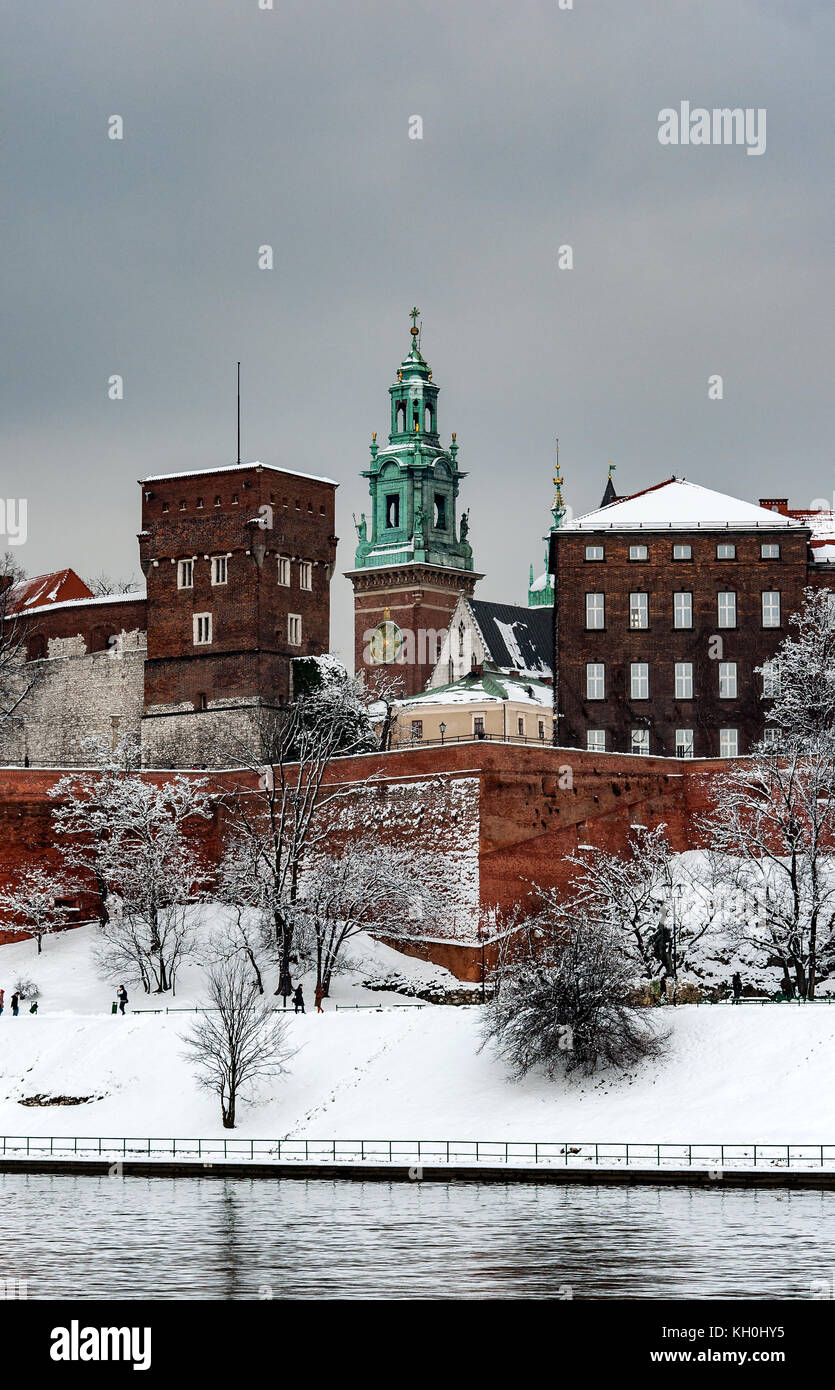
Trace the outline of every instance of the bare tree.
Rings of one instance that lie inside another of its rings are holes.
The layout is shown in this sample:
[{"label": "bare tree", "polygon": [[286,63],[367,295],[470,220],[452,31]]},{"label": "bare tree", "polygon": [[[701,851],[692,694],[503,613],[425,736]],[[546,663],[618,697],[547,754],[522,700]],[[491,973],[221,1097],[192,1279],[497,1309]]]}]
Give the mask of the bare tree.
[{"label": "bare tree", "polygon": [[37,953],[41,954],[43,937],[68,924],[72,918],[68,908],[58,900],[66,893],[69,886],[65,877],[54,869],[36,862],[23,871],[12,884],[0,890],[0,910],[8,915],[10,929],[35,939],[37,943]]},{"label": "bare tree", "polygon": [[236,954],[212,964],[207,974],[210,1011],[202,1014],[190,1030],[186,1039],[187,1052],[194,1064],[199,1084],[220,1097],[223,1128],[235,1128],[237,1102],[242,1089],[286,1071],[286,1062],[292,1054],[286,1042],[286,1024],[263,1001],[245,961]]},{"label": "bare tree", "polygon": [[96,575],[88,578],[84,581],[96,597],[103,597],[138,592],[141,587],[140,581],[133,575],[123,579],[115,578],[104,570]]},{"label": "bare tree", "polygon": [[543,892],[539,912],[525,924],[525,938],[504,961],[500,984],[485,1011],[482,1046],[491,1041],[517,1078],[540,1066],[550,1078],[577,1070],[589,1074],[600,1064],[625,1068],[660,1052],[662,1045],[649,1015],[633,1008],[629,1003],[635,968],[618,930],[551,890]]},{"label": "bare tree", "polygon": [[389,667],[381,666],[374,669],[366,675],[362,696],[370,719],[375,728],[377,736],[377,747],[380,752],[390,750],[393,729],[396,722],[400,702],[405,694],[405,678]]}]

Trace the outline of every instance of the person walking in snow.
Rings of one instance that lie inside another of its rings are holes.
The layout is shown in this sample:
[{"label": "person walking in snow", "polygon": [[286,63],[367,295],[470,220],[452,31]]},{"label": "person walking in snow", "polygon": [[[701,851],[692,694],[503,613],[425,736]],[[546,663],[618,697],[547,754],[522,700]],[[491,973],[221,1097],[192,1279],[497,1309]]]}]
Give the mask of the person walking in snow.
[{"label": "person walking in snow", "polygon": [[119,1002],[119,1011],[122,1016],[125,1012],[125,1007],[128,1001],[128,996],[124,984],[121,983],[117,991],[117,998]]},{"label": "person walking in snow", "polygon": [[19,1012],[19,1002],[20,998],[19,993],[16,992],[12,994],[11,1000],[12,1012],[13,1016],[18,1016]]},{"label": "person walking in snow", "polygon": [[742,981],[739,972],[735,972],[732,978],[733,1003],[737,1005],[742,994]]},{"label": "person walking in snow", "polygon": [[292,999],[295,1013],[305,1013],[305,1005],[303,993],[303,988],[300,982],[297,986],[293,994]]},{"label": "person walking in snow", "polygon": [[324,995],[324,991],[321,983],[316,985],[315,996],[315,1005],[317,1013],[323,1013],[322,1002]]},{"label": "person walking in snow", "polygon": [[4,997],[5,991],[2,989],[0,989],[0,1015],[2,1015],[4,1010]]}]

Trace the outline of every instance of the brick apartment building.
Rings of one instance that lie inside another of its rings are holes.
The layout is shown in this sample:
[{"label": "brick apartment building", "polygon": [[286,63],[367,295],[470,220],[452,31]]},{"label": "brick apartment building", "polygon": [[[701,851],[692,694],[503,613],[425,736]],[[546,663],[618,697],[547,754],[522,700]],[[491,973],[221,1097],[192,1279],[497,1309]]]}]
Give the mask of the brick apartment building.
[{"label": "brick apartment building", "polygon": [[674,478],[570,521],[563,516],[551,535],[549,569],[554,581],[555,710],[558,744],[592,750],[687,757],[722,757],[745,753],[768,732],[762,698],[778,675],[770,663],[808,586],[835,584],[832,514],[791,511],[785,499],[766,499],[758,506]]}]

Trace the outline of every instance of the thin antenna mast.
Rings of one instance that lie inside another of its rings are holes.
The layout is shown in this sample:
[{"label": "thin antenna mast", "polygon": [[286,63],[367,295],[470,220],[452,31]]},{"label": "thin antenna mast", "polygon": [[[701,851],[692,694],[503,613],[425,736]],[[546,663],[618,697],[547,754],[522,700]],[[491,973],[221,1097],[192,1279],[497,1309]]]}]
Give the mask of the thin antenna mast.
[{"label": "thin antenna mast", "polygon": [[238,360],[237,367],[237,464],[241,464],[241,424],[240,401],[240,370],[241,364]]}]

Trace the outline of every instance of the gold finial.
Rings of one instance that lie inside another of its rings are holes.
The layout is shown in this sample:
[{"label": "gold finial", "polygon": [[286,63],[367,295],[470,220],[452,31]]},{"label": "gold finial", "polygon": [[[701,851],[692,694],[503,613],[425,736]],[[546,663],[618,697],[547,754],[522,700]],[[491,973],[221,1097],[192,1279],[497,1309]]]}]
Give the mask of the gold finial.
[{"label": "gold finial", "polygon": [[610,480],[612,476],[612,474],[616,470],[616,466],[611,460],[608,464],[608,474]]},{"label": "gold finial", "polygon": [[372,442],[376,442],[377,437],[377,433],[375,430],[372,434]]},{"label": "gold finial", "polygon": [[410,310],[410,317],[412,320],[412,328],[409,330],[414,339],[418,336],[419,331],[417,327],[417,319],[421,311],[415,306],[411,312]]}]

